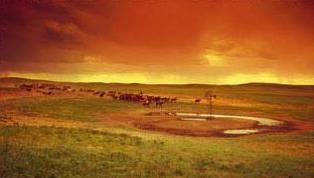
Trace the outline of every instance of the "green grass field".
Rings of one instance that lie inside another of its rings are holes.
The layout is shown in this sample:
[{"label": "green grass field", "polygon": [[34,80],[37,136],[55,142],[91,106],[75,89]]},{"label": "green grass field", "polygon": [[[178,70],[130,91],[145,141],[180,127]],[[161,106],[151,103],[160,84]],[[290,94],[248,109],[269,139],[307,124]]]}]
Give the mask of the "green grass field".
[{"label": "green grass field", "polygon": [[[314,177],[314,129],[305,129],[300,131],[271,133],[228,138],[218,137],[199,137],[181,136],[138,129],[131,126],[107,125],[101,121],[107,118],[130,117],[145,119],[142,115],[152,110],[148,108],[144,108],[139,104],[120,101],[116,101],[93,97],[45,97],[41,96],[29,97],[25,96],[0,100],[1,115],[7,115],[13,118],[18,118],[19,125],[0,123],[0,177],[268,177]],[[136,92],[141,90],[145,93],[160,95],[175,96],[181,98],[190,99],[201,97],[205,91],[212,90],[218,95],[217,103],[214,107],[214,113],[255,116],[263,116],[273,118],[283,118],[293,121],[305,122],[308,126],[314,124],[314,86],[296,86],[257,84],[233,86],[217,86],[195,85],[184,86],[176,85],[104,84],[96,83],[92,84],[72,83],[68,85],[97,89]],[[169,111],[174,110],[200,112],[207,112],[207,106],[203,104],[195,104],[181,100],[176,104],[167,104],[164,109]],[[20,79],[0,80],[2,93],[16,93],[15,85],[25,82],[34,82]],[[30,118],[39,120],[44,118],[60,124],[55,126],[47,125],[26,124]],[[69,125],[63,126],[63,122]]]}]

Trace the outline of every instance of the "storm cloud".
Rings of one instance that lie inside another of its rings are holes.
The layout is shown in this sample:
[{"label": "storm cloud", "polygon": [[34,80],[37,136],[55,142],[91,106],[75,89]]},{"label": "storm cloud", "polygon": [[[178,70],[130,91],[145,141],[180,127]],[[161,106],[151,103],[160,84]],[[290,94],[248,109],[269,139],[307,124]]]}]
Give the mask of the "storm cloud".
[{"label": "storm cloud", "polygon": [[[131,75],[143,77],[131,77],[129,82],[144,82],[149,81],[153,83],[165,82],[170,83],[233,83],[261,81],[265,82],[296,83],[314,83],[314,32],[314,3],[310,1],[201,1],[170,1],[166,0],[146,1],[96,1],[92,0],[86,1],[32,1],[1,1],[1,25],[0,72],[6,76],[29,76],[34,77],[49,76],[58,80],[58,75],[67,76],[66,79],[75,81],[79,78],[71,76],[99,76],[94,80],[109,81],[100,76],[109,76],[119,81],[119,76]],[[170,82],[163,76],[174,76]],[[245,76],[246,80],[239,80],[239,76]],[[89,77],[83,77],[87,82]]]}]

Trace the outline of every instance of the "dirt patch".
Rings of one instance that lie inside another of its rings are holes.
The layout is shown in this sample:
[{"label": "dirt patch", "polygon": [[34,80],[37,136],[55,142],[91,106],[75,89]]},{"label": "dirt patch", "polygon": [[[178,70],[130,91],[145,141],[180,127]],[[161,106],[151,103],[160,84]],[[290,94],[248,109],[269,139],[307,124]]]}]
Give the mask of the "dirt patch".
[{"label": "dirt patch", "polygon": [[134,126],[141,129],[150,130],[161,132],[165,132],[167,133],[179,135],[202,136],[214,136],[226,129],[239,129],[249,127],[254,127],[257,123],[254,121],[235,119],[230,119],[222,118],[203,121],[187,120],[182,120],[176,117],[152,117],[148,119],[142,119],[141,122],[134,122]]},{"label": "dirt patch", "polygon": [[[223,123],[223,127],[228,127],[225,125],[228,125],[229,129],[224,128],[220,128],[216,126],[218,128],[207,128],[202,130],[202,129],[195,127],[192,128],[193,123],[192,125],[191,123],[191,128],[186,128],[172,127],[167,122],[163,123],[158,122],[160,123],[159,124],[153,123],[135,123],[134,126],[141,129],[159,132],[162,132],[170,134],[187,136],[204,137],[235,137],[248,135],[255,134],[261,134],[279,132],[286,132],[296,130],[296,128],[291,125],[286,123],[280,126],[276,127],[262,127],[255,124],[245,127],[238,127],[240,128],[235,127],[232,132],[228,133],[224,133],[224,131],[228,130],[232,130],[227,123]],[[256,130],[259,132],[249,132],[235,133],[239,131],[244,131],[242,130]],[[192,122],[197,122],[201,123],[208,122],[210,123],[210,121],[189,121]],[[182,122],[189,122],[187,121],[179,121]],[[164,126],[160,126],[161,123]]]},{"label": "dirt patch", "polygon": [[300,123],[294,123],[290,121],[255,117],[242,116],[220,115],[214,115],[214,117],[210,117],[212,119],[207,119],[209,116],[205,114],[187,113],[182,113],[178,115],[174,116],[165,116],[162,114],[153,113],[148,115],[150,115],[149,119],[134,123],[134,126],[141,129],[167,133],[171,134],[193,136],[208,137],[212,136],[225,137],[233,137],[254,134],[258,134],[276,132],[286,132],[296,130],[300,128]]},{"label": "dirt patch", "polygon": [[233,137],[242,136],[245,134],[234,134],[238,131],[231,131],[231,133],[223,133],[227,130],[259,130],[259,132],[244,133],[247,134],[260,134],[278,132],[297,131],[301,131],[305,129],[313,129],[313,123],[305,123],[300,121],[294,122],[290,120],[285,122],[279,126],[261,126],[255,121],[230,118],[219,118],[203,121],[181,121],[177,116],[161,115],[152,116],[134,115],[130,116],[129,114],[116,115],[118,114],[110,115],[101,115],[97,116],[97,122],[82,122],[76,121],[60,120],[42,117],[30,117],[19,115],[11,114],[13,120],[5,123],[0,122],[0,124],[11,124],[18,123],[22,125],[50,126],[72,128],[84,128],[99,130],[107,130],[121,132],[132,132],[134,135],[143,133],[139,129],[169,134],[200,137]]},{"label": "dirt patch", "polygon": [[177,129],[181,129],[193,131],[209,131],[225,129],[233,129],[247,127],[251,127],[257,123],[253,121],[244,121],[237,119],[222,119],[224,118],[218,119],[214,119],[206,121],[184,121],[174,117],[167,117],[169,118],[164,118],[156,119],[152,121],[138,123],[138,124],[145,125],[150,125],[157,128],[163,128],[167,129],[168,128]]}]

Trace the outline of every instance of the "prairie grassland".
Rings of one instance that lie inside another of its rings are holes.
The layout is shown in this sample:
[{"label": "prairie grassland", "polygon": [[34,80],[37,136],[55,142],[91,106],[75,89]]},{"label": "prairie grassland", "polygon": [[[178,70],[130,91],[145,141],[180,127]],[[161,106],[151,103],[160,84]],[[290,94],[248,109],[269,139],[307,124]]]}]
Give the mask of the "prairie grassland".
[{"label": "prairie grassland", "polygon": [[9,126],[1,129],[1,137],[7,139],[1,144],[2,176],[7,177],[207,177],[211,176],[241,177],[313,177],[313,136],[313,132],[297,135],[262,135],[258,137],[234,138],[230,139],[212,138],[197,138],[173,136],[167,136],[137,137],[126,134],[116,134],[85,129],[75,128],[23,126]]},{"label": "prairie grassland", "polygon": [[[13,121],[20,124],[10,124],[6,122],[0,122],[0,177],[314,177],[314,132],[313,128],[314,120],[314,88],[310,86],[288,86],[260,84],[233,86],[180,85],[98,84],[69,83],[75,87],[83,87],[101,90],[114,90],[126,92],[137,92],[141,90],[145,93],[164,96],[175,96],[179,98],[178,104],[165,104],[164,110],[173,111],[198,112],[207,112],[207,104],[193,104],[193,99],[203,96],[205,91],[212,90],[218,95],[214,109],[214,113],[223,114],[258,116],[280,119],[291,122],[303,123],[297,131],[260,134],[230,138],[212,137],[194,137],[173,135],[137,129],[127,122],[130,117],[134,120],[148,119],[144,114],[155,110],[150,108],[145,108],[136,103],[119,101],[87,96],[48,96],[33,96],[11,97],[7,99],[0,99],[1,115],[6,115],[12,117]],[[23,82],[35,82],[22,80],[2,82],[0,91],[3,96],[8,93],[18,93],[16,85]],[[109,124],[116,119],[120,124]]]}]

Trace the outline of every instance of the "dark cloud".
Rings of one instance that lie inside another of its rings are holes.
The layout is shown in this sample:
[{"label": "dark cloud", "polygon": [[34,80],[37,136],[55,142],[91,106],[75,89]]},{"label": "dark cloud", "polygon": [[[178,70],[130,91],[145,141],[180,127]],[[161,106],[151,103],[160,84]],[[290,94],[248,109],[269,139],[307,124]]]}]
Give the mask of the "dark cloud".
[{"label": "dark cloud", "polygon": [[61,23],[57,21],[47,21],[43,30],[42,35],[43,40],[47,41],[48,43],[59,44],[73,44],[73,45],[77,44],[81,44],[83,43],[82,39],[84,35],[76,25],[72,23]]}]

